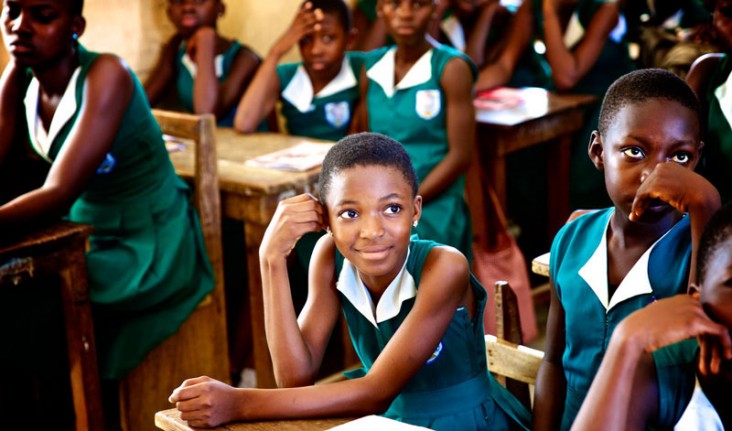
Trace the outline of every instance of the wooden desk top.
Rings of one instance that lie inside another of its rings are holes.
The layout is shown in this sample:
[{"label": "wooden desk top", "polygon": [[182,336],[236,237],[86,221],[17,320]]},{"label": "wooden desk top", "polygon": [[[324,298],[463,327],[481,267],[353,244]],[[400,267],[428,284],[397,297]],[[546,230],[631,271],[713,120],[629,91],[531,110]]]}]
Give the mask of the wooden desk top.
[{"label": "wooden desk top", "polygon": [[0,240],[0,258],[10,255],[21,250],[36,250],[65,239],[80,235],[87,236],[94,230],[91,226],[62,221],[49,226],[16,236],[4,237]]},{"label": "wooden desk top", "polygon": [[541,88],[527,87],[518,89],[507,89],[523,101],[516,106],[504,109],[487,109],[476,107],[476,120],[478,124],[482,124],[497,128],[509,128],[574,108],[583,107],[597,102],[598,98],[592,95],[570,94],[556,94]]},{"label": "wooden desk top", "polygon": [[[334,427],[353,420],[353,418],[329,418],[327,419],[295,420],[283,420],[251,422],[229,423],[223,426],[205,429],[212,431],[320,431],[327,430]],[[177,409],[170,409],[163,411],[157,412],[155,416],[155,425],[159,428],[165,431],[195,431],[201,428],[190,428],[186,422],[180,419],[180,415]]]},{"label": "wooden desk top", "polygon": [[550,253],[548,252],[536,257],[532,261],[532,272],[536,274],[545,276],[550,278],[550,269],[549,265],[550,257]]},{"label": "wooden desk top", "polygon": [[[293,172],[271,169],[246,166],[244,162],[258,156],[291,147],[304,140],[312,142],[328,142],[314,139],[273,133],[240,134],[229,128],[216,128],[216,145],[217,149],[220,186],[223,191],[247,195],[272,195],[313,183],[317,181],[320,169],[316,168],[305,172]],[[174,165],[177,173],[185,178],[192,178],[194,174],[194,159],[191,145],[187,145],[183,150],[170,153],[170,158]]]}]

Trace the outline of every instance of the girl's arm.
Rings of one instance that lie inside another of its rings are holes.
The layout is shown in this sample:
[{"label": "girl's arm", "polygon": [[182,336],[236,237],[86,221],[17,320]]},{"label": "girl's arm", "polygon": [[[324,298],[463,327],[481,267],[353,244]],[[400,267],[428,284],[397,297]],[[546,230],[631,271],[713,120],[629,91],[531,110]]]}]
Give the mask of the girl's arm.
[{"label": "girl's arm", "polygon": [[479,12],[479,16],[475,23],[466,43],[465,54],[469,56],[476,66],[480,67],[484,65],[485,47],[492,25],[493,19],[497,10],[500,6],[499,2],[490,0],[486,1],[484,0]]},{"label": "girl's arm", "polygon": [[[381,353],[366,376],[361,378],[324,385],[274,390],[235,389],[206,377],[188,380],[171,394],[171,400],[181,412],[181,418],[188,421],[191,426],[210,426],[234,420],[247,420],[277,418],[301,418],[331,416],[353,416],[385,412],[393,399],[425,363],[433,353],[448,327],[457,307],[464,306],[470,310],[474,308],[472,294],[469,288],[469,273],[467,260],[456,250],[446,247],[437,247],[431,251],[425,262],[417,297],[412,310]],[[320,317],[309,311],[300,325],[304,327]]]},{"label": "girl's arm", "polygon": [[174,67],[178,50],[181,42],[180,36],[176,33],[171,38],[164,46],[155,66],[144,84],[145,91],[148,99],[151,106],[155,106],[163,96],[165,92],[174,81]]},{"label": "girl's arm", "polygon": [[709,53],[701,56],[694,61],[685,79],[687,83],[694,91],[699,99],[702,100],[705,96],[705,92],[709,84],[708,80],[724,57],[724,54],[718,53]]},{"label": "girl's arm", "polygon": [[547,321],[545,352],[537,377],[535,388],[535,397],[533,413],[533,429],[538,431],[559,429],[564,409],[564,403],[566,395],[566,382],[563,369],[562,358],[565,348],[564,310],[556,292],[552,281],[550,279],[550,304]]},{"label": "girl's arm", "polygon": [[23,74],[23,68],[18,67],[12,58],[5,68],[0,79],[0,117],[3,121],[0,121],[0,162],[2,162],[13,143],[16,137],[17,127],[17,123],[21,120],[23,116],[18,114],[23,108],[21,89]]},{"label": "girl's arm", "polygon": [[306,194],[281,201],[265,233],[260,249],[260,264],[264,298],[264,316],[267,341],[273,361],[275,377],[279,387],[291,387],[312,384],[317,373],[331,332],[337,320],[340,304],[334,288],[335,284],[333,263],[334,259],[332,241],[329,247],[323,245],[323,238],[318,242],[312,258],[307,302],[298,321],[292,300],[287,269],[287,258],[299,238],[306,233],[320,231],[323,227],[323,213],[321,204]]},{"label": "girl's arm", "polygon": [[369,22],[368,18],[365,13],[357,7],[353,10],[353,21],[356,32],[355,50],[362,51],[370,51],[381,47],[386,44],[387,34],[385,23],[381,17],[377,16],[373,22]]},{"label": "girl's arm", "polygon": [[291,25],[272,47],[254,76],[251,83],[242,97],[234,119],[234,128],[242,133],[250,133],[254,132],[263,119],[274,109],[276,103],[280,96],[281,83],[277,74],[277,66],[281,58],[294,46],[298,43],[301,38],[315,31],[319,21],[322,20],[322,12],[318,10],[312,11],[312,3],[306,3],[299,11]]},{"label": "girl's arm", "polygon": [[511,78],[515,70],[516,66],[522,55],[531,42],[531,32],[526,29],[533,29],[533,19],[531,1],[525,0],[521,5],[516,13],[511,20],[510,28],[507,34],[508,40],[498,59],[493,63],[486,65],[480,70],[476,84],[476,90],[483,90],[506,84]]},{"label": "girl's arm", "polygon": [[691,263],[689,279],[691,283],[696,282],[696,259],[699,242],[703,228],[711,217],[721,206],[721,198],[715,187],[706,179],[689,168],[671,161],[664,163],[659,163],[643,182],[636,193],[630,216],[631,221],[642,220],[644,211],[655,198],[666,202],[681,212],[688,212],[690,219],[692,244]]},{"label": "girl's arm", "polygon": [[360,96],[354,112],[352,120],[349,129],[349,134],[367,131],[369,130],[369,121],[367,105],[368,84],[368,78],[366,74],[366,70],[364,66],[362,66],[359,79],[359,90]]},{"label": "girl's arm", "polygon": [[602,431],[643,430],[658,416],[658,397],[657,382],[651,352],[661,348],[692,337],[709,334],[720,340],[725,347],[728,359],[732,355],[730,337],[727,328],[710,320],[706,315],[698,299],[684,294],[657,301],[645,308],[635,312],[621,322],[613,333],[601,365],[571,430],[598,430]]},{"label": "girl's arm", "polygon": [[66,142],[53,164],[43,185],[39,188],[22,195],[0,207],[0,226],[9,227],[36,222],[42,219],[59,216],[66,212],[71,205],[81,193],[100,165],[112,145],[131,97],[133,89],[130,73],[117,57],[110,55],[101,55],[94,62],[90,69],[84,86],[83,99],[78,118],[69,135]]},{"label": "girl's arm", "polygon": [[596,62],[611,32],[617,24],[619,19],[618,5],[614,3],[604,3],[596,12],[592,18],[580,42],[571,50],[564,45],[563,36],[564,30],[561,23],[558,9],[562,0],[544,0],[543,5],[546,51],[546,58],[552,70],[552,75],[557,91],[567,91],[571,89],[583,78]]},{"label": "girl's arm", "polygon": [[461,59],[454,58],[448,62],[440,81],[441,88],[445,95],[446,103],[446,120],[448,151],[446,155],[423,180],[419,188],[419,193],[426,203],[446,188],[453,184],[459,176],[465,173],[469,166],[475,141],[475,113],[472,99],[473,95],[472,88],[472,73],[467,63]]}]

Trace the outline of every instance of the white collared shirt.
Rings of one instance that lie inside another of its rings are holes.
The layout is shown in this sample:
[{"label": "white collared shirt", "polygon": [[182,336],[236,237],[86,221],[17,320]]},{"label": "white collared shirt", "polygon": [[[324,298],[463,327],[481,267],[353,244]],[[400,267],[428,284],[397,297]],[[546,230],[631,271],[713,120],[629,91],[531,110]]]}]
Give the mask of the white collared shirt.
[{"label": "white collared shirt", "polygon": [[[576,11],[571,17],[563,36],[564,45],[569,48],[571,48],[579,42],[585,34],[585,30],[580,21],[578,13]],[[616,43],[620,43],[627,31],[627,24],[624,15],[620,12],[618,22],[608,36],[612,40]]]},{"label": "white collared shirt", "polygon": [[730,73],[727,78],[725,82],[715,89],[714,94],[720,106],[722,112],[727,120],[728,124],[732,124],[732,73]]},{"label": "white collared shirt", "polygon": [[599,245],[593,254],[579,271],[579,274],[591,288],[607,312],[615,306],[628,299],[645,294],[653,293],[648,274],[648,264],[651,252],[654,248],[672,229],[670,229],[647,249],[625,276],[611,298],[609,298],[607,253],[607,232],[612,213],[608,220]]},{"label": "white collared shirt", "polygon": [[447,37],[454,48],[464,53],[466,46],[466,40],[464,30],[459,20],[454,14],[440,21],[440,27]]},{"label": "white collared shirt", "polygon": [[394,81],[395,77],[395,59],[396,47],[393,47],[385,53],[383,57],[367,70],[367,77],[381,86],[387,97],[391,98],[397,90],[413,87],[429,81],[432,77],[432,70],[431,61],[434,49],[430,49],[421,56],[403,77],[400,82],[395,85]]},{"label": "white collared shirt", "polygon": [[348,56],[345,56],[339,72],[334,79],[330,81],[327,85],[316,94],[314,92],[312,82],[304,66],[300,65],[297,69],[293,77],[282,92],[282,98],[286,100],[303,113],[307,112],[313,109],[312,103],[314,99],[327,97],[337,93],[357,86],[358,83],[348,60]]},{"label": "white collared shirt", "polygon": [[[195,62],[191,59],[188,53],[184,53],[181,61],[184,66],[188,71],[195,80],[197,73],[197,66]],[[214,57],[214,61],[215,75],[218,80],[223,76],[223,64],[224,58],[223,54],[219,54]]]},{"label": "white collared shirt", "polygon": [[48,161],[52,160],[47,156],[51,146],[60,131],[68,122],[77,110],[76,97],[76,85],[81,68],[77,67],[68,83],[63,95],[55,112],[48,131],[44,128],[38,112],[39,95],[40,91],[38,80],[34,77],[28,86],[24,100],[26,115],[27,125],[29,132],[31,144],[38,154]]},{"label": "white collared shirt", "polygon": [[409,256],[409,252],[400,271],[383,293],[378,303],[374,306],[370,293],[363,283],[356,267],[349,260],[344,260],[343,266],[338,277],[337,288],[354,306],[358,311],[362,315],[378,329],[378,323],[386,321],[398,315],[403,302],[415,297],[417,291],[415,282],[412,276],[406,269],[406,264]]}]

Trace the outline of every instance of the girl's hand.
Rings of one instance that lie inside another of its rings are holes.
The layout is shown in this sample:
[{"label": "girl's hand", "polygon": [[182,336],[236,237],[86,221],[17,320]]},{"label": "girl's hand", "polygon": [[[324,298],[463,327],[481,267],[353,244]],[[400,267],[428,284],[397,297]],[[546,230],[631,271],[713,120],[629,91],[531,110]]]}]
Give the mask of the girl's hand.
[{"label": "girl's hand", "polygon": [[214,28],[206,26],[198,29],[189,39],[186,45],[186,52],[193,61],[197,63],[196,53],[204,51],[213,55],[215,55],[215,49],[217,34]]},{"label": "girl's hand", "polygon": [[320,23],[323,19],[323,12],[319,9],[313,9],[312,3],[307,2],[299,11],[288,30],[284,33],[271,49],[271,53],[281,56],[287,52],[304,37],[320,30]]},{"label": "girl's hand", "polygon": [[185,380],[181,385],[173,391],[169,398],[169,402],[174,403],[176,407],[181,413],[180,417],[192,427],[211,427],[242,418],[241,409],[243,404],[240,399],[242,392],[233,387],[209,377],[204,376]]},{"label": "girl's hand", "polygon": [[[690,295],[682,294],[656,301],[644,308],[633,313],[620,323],[616,331],[620,337],[625,338],[644,351],[649,353],[669,345],[694,337],[703,337],[715,340],[717,344],[717,359],[723,355],[728,358],[732,357],[732,342],[727,328],[713,321],[707,316],[702,307],[697,295]],[[704,357],[704,349],[701,356]]]},{"label": "girl's hand", "polygon": [[308,232],[317,232],[325,228],[323,206],[316,198],[309,194],[303,194],[281,201],[278,205],[275,213],[266,231],[260,247],[260,256],[287,256],[301,237]]},{"label": "girl's hand", "polygon": [[659,201],[665,202],[681,212],[691,212],[692,209],[718,206],[719,194],[711,183],[701,176],[690,169],[682,166],[675,162],[658,163],[654,169],[646,178],[642,178],[642,183],[637,192],[631,209],[630,220],[635,221],[641,220],[646,209]]}]

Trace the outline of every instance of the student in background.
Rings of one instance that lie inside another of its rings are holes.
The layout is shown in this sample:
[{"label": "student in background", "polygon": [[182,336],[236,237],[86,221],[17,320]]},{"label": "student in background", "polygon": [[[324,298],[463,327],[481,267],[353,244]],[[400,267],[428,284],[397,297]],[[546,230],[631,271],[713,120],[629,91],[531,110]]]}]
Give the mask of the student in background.
[{"label": "student in background", "polygon": [[702,161],[701,172],[719,189],[723,202],[732,201],[732,126],[732,61],[729,54],[732,53],[732,0],[716,0],[712,20],[716,35],[716,42],[724,52],[702,56],[694,63],[686,79],[701,100],[705,127],[704,141],[706,145]]},{"label": "student in background", "polygon": [[[240,102],[233,126],[242,133],[252,133],[258,124],[273,111],[277,102],[282,101],[282,112],[289,134],[336,141],[348,133],[359,92],[357,78],[362,65],[361,54],[346,51],[353,40],[350,11],[343,0],[307,0],[302,4],[292,24],[272,47]],[[281,58],[295,45],[299,46],[303,62],[277,65]]]},{"label": "student in background", "polygon": [[424,202],[422,219],[415,231],[421,237],[455,247],[470,257],[472,245],[471,223],[467,206],[464,199],[465,175],[473,155],[475,119],[472,97],[472,90],[476,72],[469,58],[455,49],[437,43],[426,33],[435,14],[435,6],[433,0],[380,0],[377,7],[396,46],[380,48],[367,54],[361,80],[362,103],[359,113],[359,125],[371,131],[384,134],[397,140],[403,145],[412,159],[420,185],[419,192]]},{"label": "student in background", "polygon": [[161,102],[173,86],[180,102],[185,109],[196,114],[209,113],[215,114],[220,126],[232,126],[238,101],[250,82],[260,62],[259,57],[249,48],[234,40],[224,38],[217,32],[217,21],[225,12],[224,0],[168,0],[167,14],[177,31],[165,45],[155,67],[145,85],[145,90],[151,105],[155,106]]},{"label": "student in background", "polygon": [[[90,292],[93,309],[99,369],[104,385],[116,399],[116,383],[144,359],[145,355],[177,330],[213,286],[213,275],[205,251],[196,211],[191,207],[189,189],[176,174],[140,83],[117,56],[89,52],[77,40],[85,29],[81,0],[17,0],[5,2],[2,17],[3,40],[11,58],[0,81],[0,157],[6,154],[12,146],[22,146],[50,167],[41,186],[0,205],[0,229],[4,235],[62,218],[93,226],[86,257]],[[0,355],[2,370],[8,374],[0,384],[16,389],[1,388],[4,409],[24,423],[56,417],[51,413],[39,415],[23,393],[33,397],[34,385],[22,380],[35,371],[32,366],[46,367],[55,357],[46,344],[38,345],[33,338],[44,332],[44,304],[33,302],[42,297],[36,289],[10,291],[19,296],[16,301],[3,301],[2,328],[22,344],[11,349],[12,356]],[[118,404],[106,402],[107,414],[114,412]],[[55,328],[59,322],[45,322]]]},{"label": "student in background", "polygon": [[[732,327],[732,298],[729,287],[732,264],[732,206],[726,205],[712,217],[701,236],[697,266],[698,282],[691,284],[692,295],[682,295],[660,300],[628,316],[616,329],[611,338],[605,357],[573,427],[577,430],[643,430],[655,425],[656,418],[663,417],[669,409],[677,415],[686,408],[707,406],[707,410],[689,418],[682,416],[683,429],[714,430],[732,429],[732,412],[729,407],[729,389],[732,384],[732,343],[729,338]],[[694,389],[694,369],[702,390],[692,395]],[[671,394],[663,404],[659,400],[659,394]],[[683,372],[668,372],[678,367],[683,367]],[[716,412],[709,410],[710,404]]]},{"label": "student in background", "polygon": [[[346,136],[327,153],[321,172],[321,201],[307,194],[281,201],[265,234],[260,251],[267,337],[279,390],[235,389],[204,376],[187,380],[170,395],[181,415],[191,426],[213,426],[234,420],[245,420],[377,414],[436,430],[495,430],[528,429],[528,411],[487,373],[482,323],[486,292],[470,274],[467,259],[458,251],[431,241],[414,239],[410,229],[420,221],[422,199],[417,193],[417,179],[408,155],[399,143],[382,135],[367,133]],[[311,386],[323,358],[328,339],[343,312],[355,347],[364,367],[354,372],[347,381]],[[313,255],[307,304],[300,315],[295,315],[285,263],[299,236],[328,226],[330,231],[318,244]]]},{"label": "student in background", "polygon": [[[694,172],[703,144],[700,140],[699,103],[691,90],[681,79],[669,72],[658,69],[644,69],[621,77],[609,89],[602,105],[598,131],[593,132],[588,152],[594,164],[603,174],[614,207],[586,214],[565,225],[555,237],[551,250],[551,300],[547,325],[545,355],[537,377],[533,427],[538,430],[567,429],[571,426],[602,360],[606,346],[617,324],[631,313],[655,300],[685,292],[689,281],[695,279],[696,248],[703,226],[720,205],[718,193],[710,183]],[[678,417],[660,418],[659,428],[671,427]]]}]

